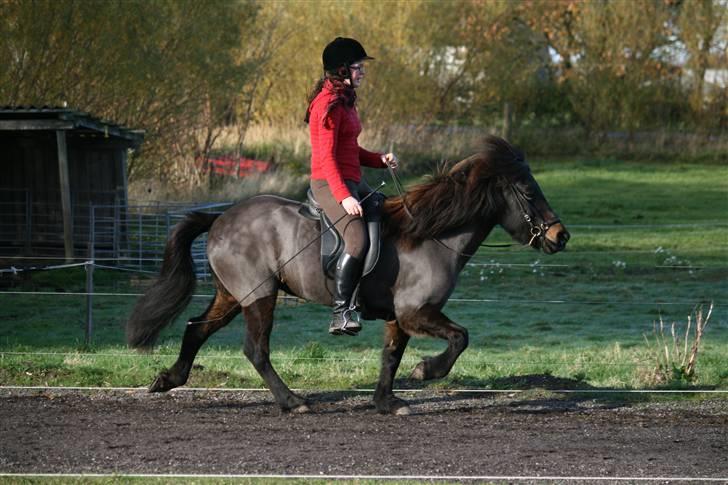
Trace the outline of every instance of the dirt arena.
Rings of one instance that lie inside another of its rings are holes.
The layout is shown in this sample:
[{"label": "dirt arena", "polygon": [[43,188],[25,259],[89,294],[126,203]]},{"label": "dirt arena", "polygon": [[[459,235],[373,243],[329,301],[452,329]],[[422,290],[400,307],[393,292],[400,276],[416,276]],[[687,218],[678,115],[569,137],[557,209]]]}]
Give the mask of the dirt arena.
[{"label": "dirt arena", "polygon": [[0,473],[141,473],[458,476],[659,477],[728,478],[728,399],[684,400],[656,403],[616,402],[607,398],[585,398],[534,391],[523,394],[450,394],[431,391],[398,395],[411,401],[412,416],[385,416],[377,414],[369,401],[371,394],[307,394],[314,403],[311,414],[280,413],[269,394],[260,392],[177,391],[166,394],[149,394],[143,391],[80,391],[0,390]]}]

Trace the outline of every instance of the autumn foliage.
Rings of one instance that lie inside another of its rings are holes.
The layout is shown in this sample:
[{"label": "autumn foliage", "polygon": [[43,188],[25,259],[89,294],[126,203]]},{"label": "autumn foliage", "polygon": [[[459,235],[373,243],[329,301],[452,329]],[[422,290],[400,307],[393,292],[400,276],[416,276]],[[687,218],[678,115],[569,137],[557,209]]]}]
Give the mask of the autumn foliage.
[{"label": "autumn foliage", "polygon": [[504,107],[517,141],[531,127],[579,129],[586,137],[603,137],[612,132],[634,133],[654,129],[724,134],[728,120],[728,29],[726,0],[518,0],[381,1],[283,0],[270,1],[112,0],[100,3],[69,0],[0,0],[0,105],[59,105],[63,104],[147,131],[147,141],[129,166],[132,178],[154,175],[164,179],[195,177],[195,159],[208,157],[223,127],[234,132],[233,150],[244,153],[249,124],[263,122],[281,126],[300,126],[308,92],[321,74],[321,50],[336,35],[357,37],[376,60],[371,62],[359,101],[363,119],[369,128],[386,132],[394,127],[460,125],[498,127],[504,122]]}]

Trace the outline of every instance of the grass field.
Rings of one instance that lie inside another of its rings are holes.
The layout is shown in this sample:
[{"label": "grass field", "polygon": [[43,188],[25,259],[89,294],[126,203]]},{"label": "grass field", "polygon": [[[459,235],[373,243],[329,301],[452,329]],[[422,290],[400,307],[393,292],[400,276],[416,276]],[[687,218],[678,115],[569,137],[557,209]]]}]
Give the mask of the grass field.
[{"label": "grass field", "polygon": [[[482,248],[465,271],[445,312],[470,331],[470,346],[446,379],[422,385],[446,388],[520,388],[532,381],[530,376],[547,376],[560,387],[632,389],[691,386],[728,389],[728,166],[600,161],[534,161],[530,162],[537,180],[573,236],[567,251],[550,257],[523,248],[511,249]],[[94,296],[95,331],[92,347],[84,348],[85,297],[68,294],[84,291],[84,269],[39,272],[7,291],[52,291],[52,295],[0,294],[0,385],[145,386],[177,357],[185,318],[202,313],[210,298],[196,297],[180,319],[162,334],[161,346],[152,354],[136,354],[123,346],[124,323],[134,303],[135,296]],[[365,328],[358,338],[331,337],[327,333],[328,308],[290,300],[283,300],[278,307],[271,346],[273,364],[291,387],[309,389],[372,388],[377,380],[381,342],[381,322],[365,322]],[[213,336],[201,352],[188,386],[260,387],[263,383],[240,351],[245,329],[240,318]],[[695,379],[689,382],[679,375],[657,378],[653,324],[661,318],[683,333],[688,318],[698,304],[716,303],[702,342]],[[131,294],[142,292],[149,282],[148,276],[96,270],[96,292]],[[415,338],[405,354],[399,377],[405,377],[420,358],[445,348],[443,342]],[[488,242],[505,242],[509,239],[499,230]],[[196,295],[210,295],[210,285],[199,284]],[[370,174],[371,184],[380,175]]]}]

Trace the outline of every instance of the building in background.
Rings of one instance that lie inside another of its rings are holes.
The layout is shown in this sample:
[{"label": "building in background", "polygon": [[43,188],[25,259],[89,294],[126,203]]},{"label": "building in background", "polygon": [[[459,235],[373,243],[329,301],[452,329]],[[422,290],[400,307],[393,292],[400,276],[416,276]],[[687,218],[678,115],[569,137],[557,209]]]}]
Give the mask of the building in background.
[{"label": "building in background", "polygon": [[139,147],[145,137],[142,131],[129,129],[74,109],[50,107],[0,107],[0,256],[62,256],[67,259],[88,254],[91,206],[109,206],[107,217],[114,217],[113,211],[127,204],[127,183],[126,170],[128,151]]}]

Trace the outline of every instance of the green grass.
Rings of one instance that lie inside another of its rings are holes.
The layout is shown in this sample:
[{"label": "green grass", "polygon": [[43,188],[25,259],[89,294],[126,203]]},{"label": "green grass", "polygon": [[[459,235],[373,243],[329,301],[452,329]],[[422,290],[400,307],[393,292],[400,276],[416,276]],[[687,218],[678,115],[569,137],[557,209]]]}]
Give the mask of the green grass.
[{"label": "green grass", "polygon": [[[574,387],[641,388],[654,386],[651,376],[654,365],[644,336],[652,337],[652,323],[660,318],[683,328],[696,304],[714,301],[717,305],[703,341],[693,386],[728,389],[728,226],[728,166],[601,161],[536,161],[531,162],[535,177],[573,235],[567,251],[551,257],[530,250],[482,248],[463,273],[445,313],[470,330],[470,345],[447,378],[427,385],[434,387],[520,388],[526,375],[553,375],[555,382]],[[177,357],[185,319],[203,312],[209,298],[196,298],[178,321],[163,333],[155,354],[137,354],[124,348],[124,324],[136,298],[129,296],[95,296],[94,301],[94,339],[91,348],[84,348],[85,297],[61,294],[84,290],[84,271],[74,270],[34,273],[32,280],[18,283],[17,290],[51,290],[58,295],[0,295],[0,385],[143,386]],[[368,322],[358,338],[335,338],[327,335],[328,308],[286,300],[279,303],[271,345],[273,364],[291,387],[309,389],[372,388],[377,380],[381,343],[381,322]],[[263,383],[241,352],[245,329],[239,318],[213,336],[200,353],[189,386],[258,387]],[[97,292],[139,293],[149,280],[99,269],[95,272]],[[443,342],[414,338],[406,353],[398,378],[404,378],[421,357],[444,349]],[[507,242],[508,237],[497,230],[487,242]],[[211,294],[209,285],[201,284],[195,294]],[[688,383],[677,381],[662,385],[684,387]],[[396,386],[412,385],[401,379]]]}]

